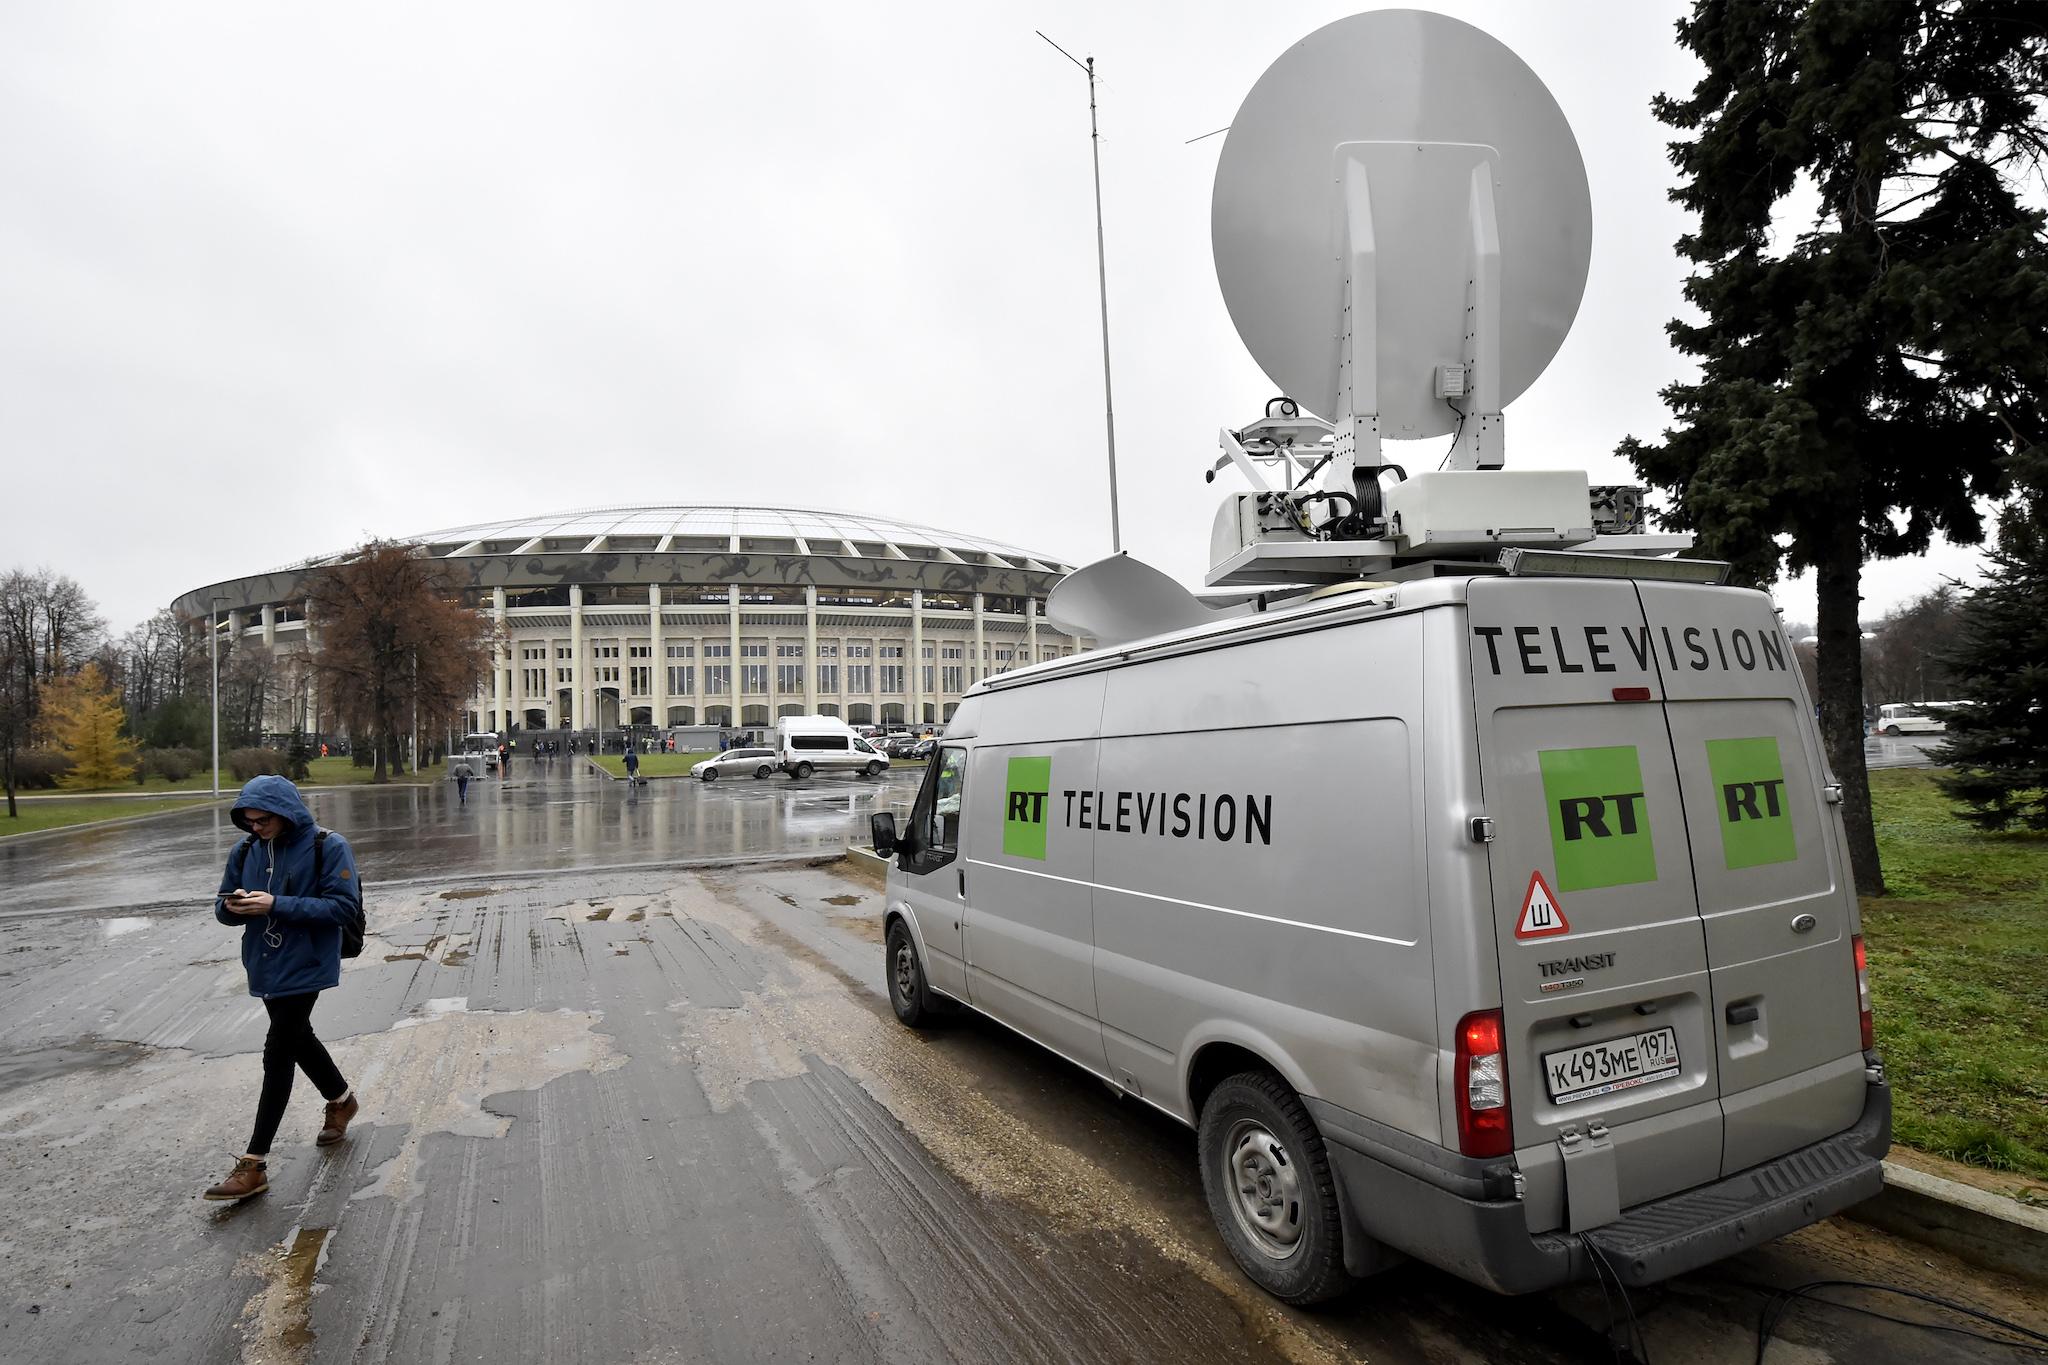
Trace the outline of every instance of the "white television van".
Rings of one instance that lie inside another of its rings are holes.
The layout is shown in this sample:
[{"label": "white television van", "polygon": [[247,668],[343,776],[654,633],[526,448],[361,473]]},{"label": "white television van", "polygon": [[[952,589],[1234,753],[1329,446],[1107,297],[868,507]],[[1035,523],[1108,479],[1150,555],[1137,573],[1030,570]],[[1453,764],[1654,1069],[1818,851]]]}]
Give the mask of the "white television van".
[{"label": "white television van", "polygon": [[1196,626],[983,680],[959,706],[906,822],[873,817],[876,850],[892,857],[885,913],[887,987],[900,1020],[919,1027],[946,1009],[972,1006],[1197,1131],[1200,1175],[1219,1235],[1250,1278],[1288,1302],[1319,1301],[1407,1254],[1508,1294],[1593,1277],[1595,1255],[1631,1286],[1663,1279],[1814,1222],[1878,1192],[1891,1124],[1838,805],[1797,663],[1763,593],[1648,578],[1624,560],[1607,577],[1451,576],[1328,592],[1294,606]]},{"label": "white television van", "polygon": [[781,770],[794,779],[808,778],[818,771],[840,771],[878,777],[890,767],[888,755],[855,733],[844,721],[836,717],[809,715],[781,718],[777,723],[775,745],[776,761]]}]

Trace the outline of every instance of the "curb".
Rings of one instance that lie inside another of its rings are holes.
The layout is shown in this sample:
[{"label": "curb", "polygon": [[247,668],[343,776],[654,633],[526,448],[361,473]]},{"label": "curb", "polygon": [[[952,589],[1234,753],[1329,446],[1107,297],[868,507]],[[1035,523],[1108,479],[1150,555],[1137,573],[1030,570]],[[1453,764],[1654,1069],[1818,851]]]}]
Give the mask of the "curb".
[{"label": "curb", "polygon": [[[215,804],[209,795],[201,794],[196,798],[170,809],[59,826],[39,830],[10,833],[0,829],[0,846],[13,846],[91,831],[130,826],[168,818],[197,810],[212,808]],[[231,798],[223,795],[220,806],[225,807]]]},{"label": "curb", "polygon": [[1883,1164],[1884,1192],[1844,1211],[1846,1217],[1944,1251],[1978,1267],[2048,1285],[2048,1210],[2031,1207],[2015,1200],[1885,1160]]}]

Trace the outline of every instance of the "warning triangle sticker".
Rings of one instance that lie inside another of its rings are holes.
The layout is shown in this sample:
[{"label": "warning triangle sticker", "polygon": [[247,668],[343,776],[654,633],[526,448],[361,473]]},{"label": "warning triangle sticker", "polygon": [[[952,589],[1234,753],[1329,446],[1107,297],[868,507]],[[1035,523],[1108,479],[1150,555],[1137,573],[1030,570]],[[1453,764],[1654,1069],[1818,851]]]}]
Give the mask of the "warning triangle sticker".
[{"label": "warning triangle sticker", "polygon": [[1539,871],[1532,873],[1515,929],[1516,938],[1526,940],[1569,934],[1570,927],[1553,893]]}]

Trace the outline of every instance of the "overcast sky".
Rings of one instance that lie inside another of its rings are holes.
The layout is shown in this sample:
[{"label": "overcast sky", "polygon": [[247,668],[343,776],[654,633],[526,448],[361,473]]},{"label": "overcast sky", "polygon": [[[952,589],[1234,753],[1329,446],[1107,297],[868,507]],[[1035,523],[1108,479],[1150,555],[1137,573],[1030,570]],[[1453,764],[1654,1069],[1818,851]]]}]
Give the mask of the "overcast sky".
[{"label": "overcast sky", "polygon": [[[740,501],[893,514],[1086,563],[1110,551],[1085,78],[1033,33],[1098,59],[1124,547],[1196,587],[1226,476],[1204,484],[1218,428],[1254,418],[1273,390],[1239,343],[1217,290],[1208,239],[1210,189],[1224,125],[1272,58],[1355,3],[460,6],[93,5],[27,0],[0,7],[0,439],[7,501],[0,567],[46,565],[80,579],[120,632],[186,590],[382,537],[550,510],[635,503]],[[1508,413],[1509,467],[1586,467],[1595,482],[1629,482],[1616,441],[1663,427],[1658,388],[1683,372],[1661,329],[1679,307],[1681,216],[1649,98],[1692,85],[1668,3],[1473,3],[1439,5],[1501,37],[1551,86],[1577,134],[1593,188],[1594,250],[1584,305],[1556,363]],[[1975,562],[1951,550],[1866,572],[1867,618]],[[1811,584],[1787,584],[1779,596],[1792,619],[1812,618]],[[1390,449],[1411,468],[1439,458],[1444,440]]]}]

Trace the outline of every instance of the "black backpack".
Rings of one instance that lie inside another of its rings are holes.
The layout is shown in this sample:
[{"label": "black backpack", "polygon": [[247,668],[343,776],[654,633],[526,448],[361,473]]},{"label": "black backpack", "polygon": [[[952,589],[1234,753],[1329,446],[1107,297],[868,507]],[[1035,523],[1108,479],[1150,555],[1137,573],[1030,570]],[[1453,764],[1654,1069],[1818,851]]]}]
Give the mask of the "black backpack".
[{"label": "black backpack", "polygon": [[[366,915],[361,882],[358,877],[356,885],[355,915],[341,924],[341,958],[358,958],[364,949],[366,930]],[[315,826],[312,887],[317,894],[324,871],[324,845],[329,832]],[[257,840],[257,835],[249,834],[240,846],[238,866],[246,864],[247,854]],[[239,882],[241,874],[237,873],[235,879]]]}]

